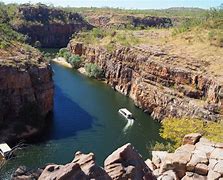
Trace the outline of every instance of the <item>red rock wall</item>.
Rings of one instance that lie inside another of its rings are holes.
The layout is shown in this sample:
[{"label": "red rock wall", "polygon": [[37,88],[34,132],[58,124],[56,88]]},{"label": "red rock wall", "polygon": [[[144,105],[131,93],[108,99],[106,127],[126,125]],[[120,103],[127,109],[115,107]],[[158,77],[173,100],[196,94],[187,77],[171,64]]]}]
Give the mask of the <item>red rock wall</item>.
[{"label": "red rock wall", "polygon": [[111,53],[107,52],[106,49],[89,46],[85,46],[81,43],[71,42],[68,47],[72,53],[80,55],[88,62],[92,62],[98,64],[105,72],[105,77],[108,83],[115,89],[123,94],[131,97],[134,101],[136,105],[152,115],[156,119],[161,120],[166,117],[181,117],[186,116],[216,121],[219,117],[218,112],[220,102],[219,93],[221,86],[211,78],[202,75],[188,69],[177,67],[167,63],[162,63],[155,58],[160,55],[164,59],[170,57],[167,55],[158,53],[151,49],[147,52],[143,52],[135,48],[120,48]]}]

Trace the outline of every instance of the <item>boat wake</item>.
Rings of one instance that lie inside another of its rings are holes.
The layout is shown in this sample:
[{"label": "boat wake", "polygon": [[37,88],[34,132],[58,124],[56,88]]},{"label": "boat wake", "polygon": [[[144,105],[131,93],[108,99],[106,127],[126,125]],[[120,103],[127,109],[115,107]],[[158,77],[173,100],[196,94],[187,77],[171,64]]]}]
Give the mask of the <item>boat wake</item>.
[{"label": "boat wake", "polygon": [[130,130],[134,123],[134,121],[135,120],[132,119],[128,120],[128,121],[124,128],[123,127],[123,131],[125,134],[129,131],[127,130]]}]

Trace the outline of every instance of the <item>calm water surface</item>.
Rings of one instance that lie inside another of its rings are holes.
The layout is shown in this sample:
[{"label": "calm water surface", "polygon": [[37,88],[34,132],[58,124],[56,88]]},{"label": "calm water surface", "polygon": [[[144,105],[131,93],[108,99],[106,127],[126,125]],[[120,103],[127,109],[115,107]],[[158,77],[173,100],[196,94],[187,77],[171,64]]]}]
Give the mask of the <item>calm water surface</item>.
[{"label": "calm water surface", "polygon": [[[151,142],[160,141],[159,131],[160,125],[139,109],[135,107],[132,100],[114,91],[107,85],[101,82],[86,77],[71,69],[66,68],[56,64],[52,64],[54,72],[55,91],[53,119],[44,139],[41,143],[31,145],[19,152],[16,158],[8,162],[4,168],[0,170],[0,179],[9,179],[10,175],[18,166],[23,165],[33,168],[40,167],[47,163],[66,163],[72,160],[75,152],[79,150],[85,153],[94,152],[96,156],[97,164],[102,165],[104,160],[112,151],[128,142],[132,143],[145,159],[150,156],[148,148]],[[134,115],[136,120],[133,124],[128,122],[118,114],[118,108],[127,107]]]}]

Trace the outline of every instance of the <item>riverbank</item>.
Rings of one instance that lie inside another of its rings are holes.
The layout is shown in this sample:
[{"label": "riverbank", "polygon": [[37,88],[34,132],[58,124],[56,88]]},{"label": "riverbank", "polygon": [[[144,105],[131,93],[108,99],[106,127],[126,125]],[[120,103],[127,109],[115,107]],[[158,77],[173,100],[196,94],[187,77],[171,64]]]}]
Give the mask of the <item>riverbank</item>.
[{"label": "riverbank", "polygon": [[66,61],[66,59],[62,57],[59,57],[52,59],[52,61],[61,65],[68,68],[72,68],[72,65]]},{"label": "riverbank", "polygon": [[[219,79],[217,76],[207,74],[206,66],[204,62],[201,63],[197,57],[189,58],[184,55],[177,54],[171,52],[168,46],[158,45],[141,45],[129,47],[123,46],[115,46],[110,50],[100,45],[81,42],[74,38],[68,45],[70,52],[81,57],[85,63],[94,63],[104,71],[106,81],[112,88],[134,100],[136,106],[147,112],[155,119],[161,121],[167,117],[181,117],[179,118],[191,117],[205,120],[206,121],[219,121],[221,118],[221,111],[223,102],[221,77],[218,73]],[[217,54],[215,58],[219,58]],[[220,50],[218,50],[220,55]]]}]

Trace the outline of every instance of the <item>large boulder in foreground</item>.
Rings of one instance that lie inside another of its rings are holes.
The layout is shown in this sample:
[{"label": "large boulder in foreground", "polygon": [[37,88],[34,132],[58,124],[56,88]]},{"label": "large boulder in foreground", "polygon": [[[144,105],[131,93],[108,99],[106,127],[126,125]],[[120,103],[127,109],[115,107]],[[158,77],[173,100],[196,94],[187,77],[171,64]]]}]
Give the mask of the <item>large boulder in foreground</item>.
[{"label": "large boulder in foreground", "polygon": [[[152,161],[150,164],[154,165],[153,173],[159,180],[170,179],[176,180],[180,179],[187,180],[219,180],[223,178],[223,143],[216,143],[212,142],[205,138],[201,137],[201,135],[197,133],[192,133],[194,134],[189,134],[184,137],[183,141],[183,145],[177,149],[174,153],[170,153],[157,151],[152,151]],[[145,161],[150,163],[150,160]]]},{"label": "large boulder in foreground", "polygon": [[12,176],[12,180],[88,180],[92,179],[97,180],[113,180],[111,179],[120,180],[150,180],[157,179],[153,175],[151,170],[146,164],[142,158],[137,152],[131,144],[126,144],[118,149],[109,156],[107,158],[104,163],[105,167],[103,168],[97,165],[96,166],[95,157],[93,153],[85,154],[81,153],[80,151],[76,152],[74,160],[72,162],[65,165],[60,165],[52,164],[48,165],[43,169],[39,169],[36,171],[28,171],[27,168],[23,167],[18,168]]},{"label": "large boulder in foreground", "polygon": [[111,179],[104,170],[104,169],[100,167],[95,164],[95,157],[93,153],[85,154],[80,153],[82,152],[77,152],[73,161],[72,162],[65,165],[48,165],[44,170],[39,178],[39,180],[60,180],[65,179],[63,180],[88,179],[102,179],[107,180]]},{"label": "large boulder in foreground", "polygon": [[150,180],[155,179],[152,174],[152,172],[146,164],[142,158],[137,152],[132,145],[128,143],[115,151],[109,156],[107,158],[104,163],[104,166],[105,170],[109,175],[112,179],[135,179],[135,180],[139,179],[143,179]]}]

